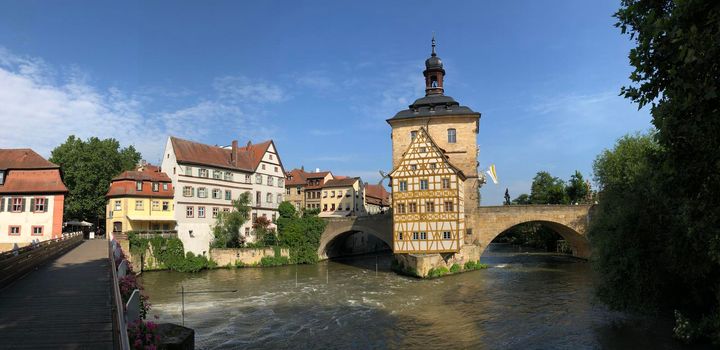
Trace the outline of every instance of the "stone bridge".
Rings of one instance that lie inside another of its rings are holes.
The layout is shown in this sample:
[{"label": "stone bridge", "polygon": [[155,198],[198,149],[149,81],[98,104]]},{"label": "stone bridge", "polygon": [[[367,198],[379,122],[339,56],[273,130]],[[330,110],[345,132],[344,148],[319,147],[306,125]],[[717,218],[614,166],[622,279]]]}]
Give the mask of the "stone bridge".
[{"label": "stone bridge", "polygon": [[329,218],[325,218],[327,225],[320,239],[318,254],[321,259],[327,259],[329,250],[331,243],[339,237],[347,236],[359,232],[374,236],[386,244],[390,249],[392,246],[392,215],[389,213],[357,217]]},{"label": "stone bridge", "polygon": [[[467,223],[473,227],[472,235],[466,235],[466,241],[471,241],[480,245],[482,252],[499,235],[516,225],[531,222],[538,222],[555,231],[567,241],[572,250],[573,255],[585,259],[589,258],[591,250],[586,234],[588,225],[592,215],[592,205],[511,205],[509,206],[493,206],[479,207],[467,217]],[[389,213],[384,215],[376,215],[361,217],[333,218],[326,219],[327,225],[321,238],[318,253],[321,259],[328,259],[328,250],[333,241],[340,237],[360,232],[373,236],[385,243],[388,247],[392,247],[392,217]]]},{"label": "stone bridge", "polygon": [[480,244],[483,252],[492,240],[505,231],[519,224],[531,222],[537,222],[543,224],[557,233],[567,241],[571,248],[574,256],[586,259],[590,257],[590,245],[586,234],[592,211],[592,205],[511,205],[507,206],[489,206],[477,208],[472,216],[467,219],[472,220],[474,229],[472,240]]}]

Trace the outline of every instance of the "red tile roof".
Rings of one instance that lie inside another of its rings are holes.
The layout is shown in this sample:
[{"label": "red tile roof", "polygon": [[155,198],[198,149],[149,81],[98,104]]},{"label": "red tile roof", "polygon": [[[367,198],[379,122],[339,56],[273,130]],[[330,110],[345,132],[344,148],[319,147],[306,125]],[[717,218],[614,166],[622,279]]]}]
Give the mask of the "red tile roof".
[{"label": "red tile roof", "polygon": [[59,169],[41,169],[19,170],[14,169],[6,172],[5,177],[4,184],[0,185],[0,194],[40,193],[65,193],[69,191],[61,179]]},{"label": "red tile roof", "polygon": [[313,172],[305,173],[307,178],[323,178],[326,176],[331,172],[329,171],[323,171],[319,172]]},{"label": "red tile roof", "polygon": [[0,149],[0,170],[17,169],[46,169],[59,168],[59,166],[48,161],[31,149]]},{"label": "red tile roof", "polygon": [[31,149],[0,149],[0,170],[4,170],[4,182],[0,187],[0,194],[43,193],[64,193],[68,192],[67,188],[62,181],[59,166],[48,161],[35,152]]},{"label": "red tile roof", "polygon": [[238,147],[233,161],[232,149],[208,145],[192,141],[171,137],[172,146],[178,163],[187,163],[212,166],[234,170],[255,171],[269,147],[274,142],[270,140],[256,144],[249,144],[244,147]]},{"label": "red tile roof", "polygon": [[286,174],[286,186],[306,186],[307,189],[321,188],[323,184],[321,180],[320,185],[314,186],[308,185],[308,179],[324,179],[327,175],[332,173],[329,171],[311,172],[307,172],[302,169],[297,169],[293,169]]},{"label": "red tile roof", "polygon": [[389,194],[386,190],[384,186],[380,185],[375,185],[369,184],[365,186],[365,197],[367,202],[372,204],[383,205],[389,205]]},{"label": "red tile roof", "polygon": [[160,167],[153,166],[147,167],[141,170],[127,171],[122,172],[121,174],[113,178],[112,181],[123,180],[143,181],[166,182],[172,182],[168,175],[158,169]]},{"label": "red tile roof", "polygon": [[286,186],[290,186],[305,185],[306,183],[306,179],[305,174],[306,174],[303,170],[299,169],[292,169],[291,171],[286,174],[286,179],[285,184]]},{"label": "red tile roof", "polygon": [[[112,180],[106,197],[137,196],[148,197],[173,198],[173,188],[169,176],[160,170],[157,166],[146,164],[133,171],[126,171],[115,177]],[[142,191],[138,191],[136,188],[136,181],[143,181]],[[152,191],[152,182],[159,182],[158,191]],[[168,183],[168,190],[163,190],[163,183]]]}]

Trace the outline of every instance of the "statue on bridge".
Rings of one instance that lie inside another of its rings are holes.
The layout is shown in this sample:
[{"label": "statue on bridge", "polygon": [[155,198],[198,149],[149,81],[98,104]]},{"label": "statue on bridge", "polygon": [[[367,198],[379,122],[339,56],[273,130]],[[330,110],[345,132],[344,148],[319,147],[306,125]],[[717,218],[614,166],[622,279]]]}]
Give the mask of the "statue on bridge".
[{"label": "statue on bridge", "polygon": [[509,190],[507,187],[505,193],[504,198],[505,200],[504,204],[506,205],[510,205],[511,203],[510,199]]}]

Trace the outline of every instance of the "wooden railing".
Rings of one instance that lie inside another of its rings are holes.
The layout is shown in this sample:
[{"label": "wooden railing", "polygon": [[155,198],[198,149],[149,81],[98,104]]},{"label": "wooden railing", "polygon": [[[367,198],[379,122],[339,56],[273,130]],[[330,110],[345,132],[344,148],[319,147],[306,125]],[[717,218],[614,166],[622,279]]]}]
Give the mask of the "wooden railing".
[{"label": "wooden railing", "polygon": [[66,252],[80,244],[84,238],[81,232],[63,234],[62,237],[37,243],[0,254],[0,289],[40,265]]},{"label": "wooden railing", "polygon": [[110,263],[111,277],[111,285],[113,301],[112,309],[113,317],[113,335],[115,342],[115,348],[122,350],[129,350],[130,348],[129,340],[127,330],[127,326],[125,314],[125,309],[122,298],[120,293],[118,271],[117,269],[119,264],[116,264],[116,255],[119,255],[118,251],[120,250],[119,245],[116,240],[108,241],[108,255]]}]

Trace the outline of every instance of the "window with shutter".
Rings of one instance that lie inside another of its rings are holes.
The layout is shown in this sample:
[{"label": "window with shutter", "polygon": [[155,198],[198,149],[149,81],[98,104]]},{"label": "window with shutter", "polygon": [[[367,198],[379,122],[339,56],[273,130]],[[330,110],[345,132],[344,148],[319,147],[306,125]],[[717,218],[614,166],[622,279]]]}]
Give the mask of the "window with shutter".
[{"label": "window with shutter", "polygon": [[5,199],[4,197],[0,197],[0,212],[3,212],[4,211],[5,203]]},{"label": "window with shutter", "polygon": [[35,210],[35,202],[36,202],[35,198],[31,198],[30,203],[30,208],[29,208],[31,212],[34,212]]}]

